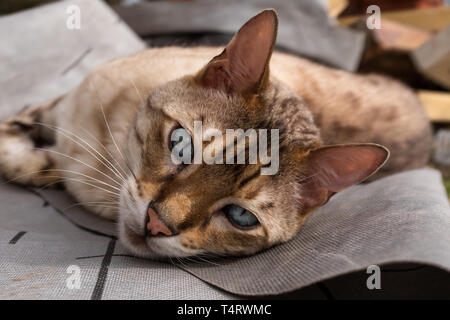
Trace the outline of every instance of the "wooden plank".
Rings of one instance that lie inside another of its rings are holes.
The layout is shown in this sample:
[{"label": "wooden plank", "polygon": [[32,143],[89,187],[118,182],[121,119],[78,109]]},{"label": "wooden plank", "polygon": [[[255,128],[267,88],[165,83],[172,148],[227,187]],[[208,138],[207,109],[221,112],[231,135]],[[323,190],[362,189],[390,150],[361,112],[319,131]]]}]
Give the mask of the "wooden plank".
[{"label": "wooden plank", "polygon": [[449,26],[425,43],[411,54],[414,64],[419,71],[428,78],[443,87],[450,89],[450,26]]},{"label": "wooden plank", "polygon": [[[450,7],[440,7],[438,8],[422,9],[418,10],[414,9],[410,10],[403,10],[388,12],[382,12],[382,18],[388,20],[397,22],[432,32],[440,31],[450,24]],[[363,15],[355,15],[346,17],[338,18],[338,20],[341,26],[349,26],[354,24],[360,19],[366,17]]]},{"label": "wooden plank", "polygon": [[450,93],[448,92],[433,91],[423,90],[419,90],[417,94],[427,113],[431,121],[436,122],[450,122]]},{"label": "wooden plank", "polygon": [[372,5],[376,5],[380,8],[382,12],[386,12],[404,10],[419,9],[423,9],[436,7],[440,7],[444,5],[444,0],[349,0],[349,5],[343,14],[343,16],[350,15],[365,14],[368,7]]},{"label": "wooden plank", "polygon": [[410,54],[434,36],[431,32],[395,22],[382,19],[381,23],[382,29],[367,29],[365,22],[362,20],[353,27],[365,32],[369,41],[367,41],[365,51],[359,67],[359,71],[365,73],[380,73],[388,75],[406,83],[412,87],[431,90],[441,87],[423,76],[413,63]]},{"label": "wooden plank", "polygon": [[339,16],[347,7],[349,3],[349,0],[328,0],[328,6],[327,10],[330,17],[334,17],[335,18]]},{"label": "wooden plank", "polygon": [[432,33],[418,28],[392,21],[386,20],[383,18],[381,22],[382,28],[380,29],[375,29],[371,30],[374,39],[381,49],[386,50],[390,50],[394,49],[397,50],[410,51],[419,47],[432,38]]}]

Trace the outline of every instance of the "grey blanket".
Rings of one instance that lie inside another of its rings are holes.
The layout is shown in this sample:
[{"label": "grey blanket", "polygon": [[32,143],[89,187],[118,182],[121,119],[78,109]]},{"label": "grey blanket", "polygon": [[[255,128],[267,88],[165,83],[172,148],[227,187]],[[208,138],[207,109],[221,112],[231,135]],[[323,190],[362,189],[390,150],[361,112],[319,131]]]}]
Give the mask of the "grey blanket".
[{"label": "grey blanket", "polygon": [[[403,173],[368,184],[353,187],[333,197],[327,205],[313,213],[296,237],[291,241],[251,257],[204,261],[200,260],[169,263],[157,262],[132,257],[115,238],[115,224],[100,219],[73,205],[71,198],[62,191],[48,190],[31,190],[8,184],[0,184],[0,299],[24,298],[89,299],[233,299],[236,294],[244,296],[278,294],[305,287],[316,282],[366,268],[373,264],[378,265],[397,262],[412,262],[435,266],[450,272],[450,210],[439,172],[429,168]],[[0,49],[0,89],[0,116],[12,113],[25,104],[39,102],[60,94],[77,84],[85,74],[99,64],[113,57],[127,54],[143,49],[143,43],[101,2],[89,0],[69,1],[78,4],[84,13],[81,28],[73,38],[65,27],[65,10],[68,2],[62,2],[0,19],[0,37],[7,40],[7,49]],[[102,29],[96,29],[95,20],[102,18]],[[21,42],[29,33],[34,35]],[[64,44],[64,49],[58,48],[57,44]],[[40,33],[33,32],[39,26]]]}]

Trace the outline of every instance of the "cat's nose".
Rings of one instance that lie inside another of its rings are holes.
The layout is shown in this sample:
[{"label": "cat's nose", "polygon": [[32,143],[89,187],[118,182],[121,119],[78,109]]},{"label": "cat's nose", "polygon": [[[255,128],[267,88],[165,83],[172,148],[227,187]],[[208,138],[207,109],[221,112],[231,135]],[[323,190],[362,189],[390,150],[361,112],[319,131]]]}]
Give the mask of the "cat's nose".
[{"label": "cat's nose", "polygon": [[151,235],[155,236],[161,234],[167,236],[169,236],[173,234],[172,232],[162,220],[160,219],[158,214],[156,210],[151,206],[150,205],[147,212],[148,216],[148,222],[146,226],[147,229]]}]

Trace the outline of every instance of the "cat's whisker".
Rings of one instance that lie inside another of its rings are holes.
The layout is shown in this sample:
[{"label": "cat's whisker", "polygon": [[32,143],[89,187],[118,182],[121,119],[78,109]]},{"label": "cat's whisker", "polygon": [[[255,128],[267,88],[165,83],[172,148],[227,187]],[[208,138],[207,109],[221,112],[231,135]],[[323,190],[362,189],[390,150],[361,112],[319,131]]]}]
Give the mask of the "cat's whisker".
[{"label": "cat's whisker", "polygon": [[200,262],[195,260],[192,256],[192,258],[188,256],[187,257],[183,257],[183,259],[187,260],[189,263],[195,263],[199,264]]},{"label": "cat's whisker", "polygon": [[[36,190],[39,192],[44,190],[53,185],[64,182],[69,179],[63,178],[56,180],[48,183],[42,186],[38,189]],[[51,178],[56,178],[60,176],[47,176]],[[80,179],[81,180],[85,181],[89,181],[90,180]]]},{"label": "cat's whisker", "polygon": [[120,197],[120,194],[109,190],[98,186],[89,182],[89,180],[78,179],[72,178],[64,178],[67,180],[73,181],[85,184],[98,189],[106,192],[118,196],[116,197]]},{"label": "cat's whisker", "polygon": [[220,253],[204,252],[206,253],[202,253],[199,255],[206,257],[210,257],[208,258],[214,259],[220,266],[220,262],[228,259],[230,257],[224,254]]},{"label": "cat's whisker", "polygon": [[89,205],[91,205],[90,204],[98,206],[96,207],[108,208],[118,210],[120,209],[120,207],[110,204],[106,202],[97,202],[93,201],[95,202],[83,202],[75,203],[71,205],[64,208],[62,209],[64,210],[68,210],[75,207],[80,206],[86,207],[84,206]]},{"label": "cat's whisker", "polygon": [[[95,204],[99,207],[108,208],[108,209],[117,210],[122,207],[119,205],[115,204],[111,202],[103,202],[97,201],[99,202],[92,201],[94,202],[82,202],[76,203],[70,206],[63,208],[63,210],[67,210],[73,207],[78,206],[85,206],[85,204],[89,204],[90,203]],[[58,183],[63,182],[66,180],[64,179],[59,179],[61,180],[54,181],[45,185],[39,189],[37,191],[41,191],[52,185]]]},{"label": "cat's whisker", "polygon": [[134,178],[137,183],[138,180],[135,174],[131,168],[128,162],[125,158],[123,154],[120,150],[114,137],[111,131],[111,129],[107,120],[106,115],[104,111],[104,108],[97,90],[94,87],[93,89],[96,94],[104,120],[110,136],[116,148],[116,149],[122,158],[124,162],[128,168],[130,172]]},{"label": "cat's whisker", "polygon": [[127,166],[131,174],[135,180],[136,183],[138,183],[138,180],[135,174],[132,169],[131,169],[129,164],[129,160],[126,154],[125,155],[125,159],[126,157],[125,163]]},{"label": "cat's whisker", "polygon": [[34,171],[23,174],[11,179],[5,181],[1,183],[0,184],[1,185],[5,185],[13,182],[22,178],[27,177],[34,174],[41,173],[47,171],[52,171],[50,170],[36,170],[38,171]]},{"label": "cat's whisker", "polygon": [[133,176],[136,182],[137,181],[139,180],[137,178],[130,166],[127,159],[125,158],[123,154],[120,150],[112,133],[108,122],[104,111],[103,105],[100,101],[100,105],[104,120],[108,130],[110,136],[118,152],[122,158],[128,168],[130,172]]},{"label": "cat's whisker", "polygon": [[220,266],[220,264],[216,263],[201,257],[201,253],[200,255],[193,256],[203,261],[211,264],[216,266]]},{"label": "cat's whisker", "polygon": [[172,257],[168,256],[169,259],[172,265],[176,266],[177,265],[173,262]]},{"label": "cat's whisker", "polygon": [[126,176],[126,172],[120,164],[113,155],[104,144],[99,141],[95,136],[84,128],[81,128],[82,130],[98,143],[108,154],[118,167],[117,171],[119,169],[121,170],[121,174],[124,178]]},{"label": "cat's whisker", "polygon": [[[116,208],[129,209],[121,206],[119,201],[113,199],[110,201],[94,201],[76,202],[74,203],[68,207],[66,208],[71,208],[71,207],[79,205],[96,204],[102,204],[112,206]],[[105,200],[107,200],[107,197],[105,197]]]},{"label": "cat's whisker", "polygon": [[203,252],[197,255],[204,257],[209,257],[213,259],[217,259],[220,258],[222,259],[227,257],[226,255],[219,253],[205,252]]},{"label": "cat's whisker", "polygon": [[58,179],[60,180],[53,181],[44,185],[37,190],[39,192],[44,190],[51,186],[59,183],[64,182],[64,179]]},{"label": "cat's whisker", "polygon": [[184,267],[186,268],[189,267],[185,264],[184,264],[182,260],[184,258],[176,257],[175,257],[179,264],[180,264]]},{"label": "cat's whisker", "polygon": [[80,160],[73,157],[54,150],[41,148],[35,148],[34,146],[33,150],[40,150],[54,153],[64,157],[68,158],[84,165],[93,170],[97,172],[114,182],[118,185],[120,186],[121,184],[116,180],[111,177],[98,169]]},{"label": "cat's whisker", "polygon": [[[81,175],[82,176],[86,177],[90,180],[83,179],[79,179],[81,180],[89,182],[97,182],[107,186],[113,189],[120,191],[121,190],[107,183],[97,179],[81,173],[69,170],[55,169],[50,169],[48,170],[41,170],[49,172],[54,171],[59,171],[68,172]],[[61,179],[54,181],[51,182],[46,184],[37,190],[41,191],[47,188],[52,185],[69,180],[71,180],[71,178],[63,177],[61,177]],[[57,178],[60,176],[48,176],[46,177],[53,178]]]},{"label": "cat's whisker", "polygon": [[100,105],[103,117],[107,128],[110,136],[119,154],[125,162],[127,162],[126,161],[122,153],[119,148],[113,135],[106,117],[106,115],[104,111],[103,105],[100,101]]},{"label": "cat's whisker", "polygon": [[118,196],[116,197],[120,197],[120,193],[114,192],[104,188],[98,186],[94,184],[90,183],[85,180],[72,178],[64,178],[67,180],[73,181],[81,183],[83,183],[90,186],[106,192]]},{"label": "cat's whisker", "polygon": [[[90,176],[75,171],[62,169],[45,169],[43,170],[39,170],[27,173],[1,183],[0,184],[0,185],[4,185],[15,181],[16,180],[35,174],[39,173],[52,172],[66,172],[74,174],[77,174],[88,178],[92,180],[92,181],[96,181],[112,188],[117,188],[105,182]],[[62,177],[61,178],[61,179],[52,182],[45,185],[38,190],[42,190],[51,185],[56,184],[62,182],[64,182],[66,178]],[[50,177],[60,177],[58,176],[47,176]],[[120,189],[116,189],[119,190],[120,192]]]},{"label": "cat's whisker", "polygon": [[[125,179],[115,167],[100,153],[85,140],[76,134],[62,128],[45,124],[43,123],[35,122],[36,124],[44,126],[58,133],[59,131],[59,133],[67,138],[81,147],[86,151],[93,157],[111,171],[118,178],[124,181],[125,181]],[[107,162],[107,163],[101,160],[94,154],[83,145],[82,144],[66,134],[69,134],[80,140],[80,141],[84,143],[88,146]]]},{"label": "cat's whisker", "polygon": [[225,254],[209,252],[205,252],[198,254],[205,257],[218,258],[225,258],[229,257],[225,255]]},{"label": "cat's whisker", "polygon": [[135,89],[137,94],[140,99],[141,103],[144,104],[144,101],[135,83],[132,78],[129,78],[130,81]]},{"label": "cat's whisker", "polygon": [[49,170],[44,170],[47,171],[66,172],[68,173],[77,174],[87,178],[91,180],[107,186],[111,188],[120,192],[121,190],[121,189],[114,186],[103,181],[88,175],[78,172],[72,170],[58,169],[47,169]]},{"label": "cat's whisker", "polygon": [[114,201],[109,202],[105,201],[88,201],[86,202],[77,202],[72,204],[64,209],[64,210],[72,208],[78,206],[82,206],[86,207],[88,205],[92,205],[101,206],[106,208],[107,207],[117,210],[122,209],[127,210],[129,209],[122,206],[118,203],[114,203]]},{"label": "cat's whisker", "polygon": [[[67,178],[61,179],[63,181],[68,181],[66,180],[73,181],[85,184],[98,189],[117,196],[120,197],[120,194],[106,189],[90,183],[90,180],[86,180],[73,178]],[[53,178],[57,178],[60,176],[49,176],[47,177]],[[54,183],[52,184],[58,183],[54,181],[50,184]]]}]

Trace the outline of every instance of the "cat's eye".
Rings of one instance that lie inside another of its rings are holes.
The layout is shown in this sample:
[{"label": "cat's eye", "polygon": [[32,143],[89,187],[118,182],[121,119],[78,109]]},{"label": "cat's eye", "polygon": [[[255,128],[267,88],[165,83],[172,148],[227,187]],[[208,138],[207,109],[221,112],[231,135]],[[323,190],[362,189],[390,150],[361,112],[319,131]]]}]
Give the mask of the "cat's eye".
[{"label": "cat's eye", "polygon": [[169,138],[169,149],[172,153],[173,159],[176,160],[176,164],[190,164],[194,156],[194,149],[191,137],[188,131],[182,127],[178,127],[171,131]]},{"label": "cat's eye", "polygon": [[242,229],[248,229],[253,227],[259,224],[257,217],[249,211],[239,206],[235,205],[228,205],[222,209],[222,210],[229,221],[235,226]]}]

